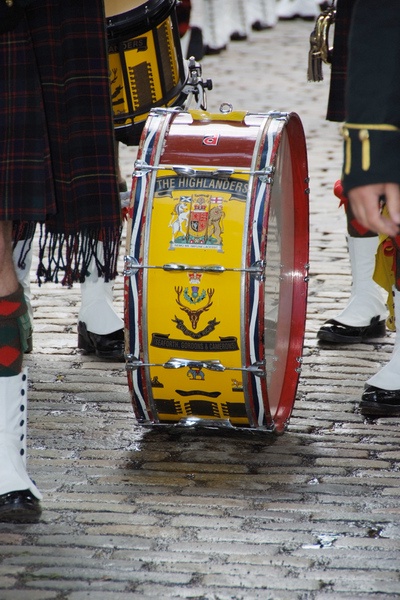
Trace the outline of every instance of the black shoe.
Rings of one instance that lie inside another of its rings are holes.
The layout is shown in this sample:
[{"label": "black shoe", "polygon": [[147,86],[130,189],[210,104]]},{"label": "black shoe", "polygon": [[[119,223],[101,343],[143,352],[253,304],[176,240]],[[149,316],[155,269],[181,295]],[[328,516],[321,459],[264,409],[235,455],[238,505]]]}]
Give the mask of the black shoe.
[{"label": "black shoe", "polygon": [[256,20],[256,21],[252,23],[252,30],[257,32],[266,30],[272,28],[272,26],[267,24],[264,22],[260,20]]},{"label": "black shoe", "polygon": [[230,40],[233,41],[246,41],[248,38],[247,34],[242,33],[238,31],[234,31],[230,36]]},{"label": "black shoe", "polygon": [[94,353],[98,358],[117,361],[125,361],[124,348],[125,348],[124,339],[124,330],[121,329],[106,335],[95,334],[88,331],[85,323],[80,321],[78,324],[78,348],[83,351],[84,354],[90,354]]},{"label": "black shoe", "polygon": [[331,343],[347,343],[347,344],[364,342],[373,339],[384,337],[386,334],[386,327],[385,320],[381,320],[379,315],[372,318],[369,325],[361,327],[356,327],[348,325],[345,325],[333,319],[328,320],[320,329],[317,334],[318,340]]},{"label": "black shoe", "polygon": [[400,389],[394,390],[389,390],[367,385],[362,395],[362,398],[359,405],[361,414],[375,416],[375,417],[400,416]]},{"label": "black shoe", "polygon": [[283,16],[279,17],[279,20],[285,21],[289,21],[299,19],[306,21],[312,21],[316,20],[316,17],[312,15],[302,15],[297,13],[290,16]]},{"label": "black shoe", "polygon": [[0,495],[0,522],[21,523],[34,523],[38,521],[42,511],[39,500],[27,489],[26,490],[11,492]]},{"label": "black shoe", "polygon": [[207,45],[205,45],[204,48],[204,54],[207,55],[216,55],[226,50],[227,46],[225,45],[224,45],[220,47],[215,47]]}]

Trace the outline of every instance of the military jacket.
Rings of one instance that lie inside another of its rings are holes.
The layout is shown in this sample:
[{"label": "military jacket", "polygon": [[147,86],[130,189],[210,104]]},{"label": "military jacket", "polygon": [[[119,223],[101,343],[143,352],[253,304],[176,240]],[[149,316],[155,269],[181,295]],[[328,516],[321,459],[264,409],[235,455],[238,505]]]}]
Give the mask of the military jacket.
[{"label": "military jacket", "polygon": [[354,6],[351,23],[348,48],[349,49],[346,94],[346,121],[343,126],[344,148],[343,182],[345,194],[354,187],[370,184],[392,182],[400,184],[400,5],[392,0],[357,0]]}]

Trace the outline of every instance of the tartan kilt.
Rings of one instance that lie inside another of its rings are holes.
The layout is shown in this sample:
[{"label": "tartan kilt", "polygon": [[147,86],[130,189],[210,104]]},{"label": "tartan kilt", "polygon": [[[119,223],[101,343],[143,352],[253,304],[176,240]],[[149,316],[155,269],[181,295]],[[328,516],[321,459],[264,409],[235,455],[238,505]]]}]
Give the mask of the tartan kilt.
[{"label": "tartan kilt", "polygon": [[[115,276],[121,224],[120,206],[117,182],[113,121],[109,85],[106,25],[102,0],[35,0],[25,10],[24,19],[15,30],[0,35],[0,66],[2,75],[0,82],[0,220],[14,220],[15,237],[24,236],[34,223],[42,223],[39,273],[44,280],[57,280],[59,271],[63,270],[66,283],[83,279],[89,263],[96,251],[97,240],[104,243],[105,264],[98,264],[98,269],[107,279]],[[45,267],[45,254],[49,263]]]}]

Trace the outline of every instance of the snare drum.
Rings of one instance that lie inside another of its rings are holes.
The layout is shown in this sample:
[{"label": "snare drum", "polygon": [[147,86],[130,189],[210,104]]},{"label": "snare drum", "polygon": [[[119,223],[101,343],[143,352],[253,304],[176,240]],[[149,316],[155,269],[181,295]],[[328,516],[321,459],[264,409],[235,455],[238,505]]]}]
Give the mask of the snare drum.
[{"label": "snare drum", "polygon": [[135,0],[105,0],[105,7],[107,28],[111,92],[116,139],[130,145],[138,144],[144,123],[151,108],[159,106],[169,106],[177,103],[185,82],[185,71],[182,55],[176,12],[176,0],[149,0],[142,2]]},{"label": "snare drum", "polygon": [[308,179],[306,147],[301,121],[295,113],[254,114],[243,112],[221,114],[156,109],[151,111],[142,136],[133,179],[131,212],[132,224],[128,232],[125,278],[125,312],[128,380],[134,411],[139,423],[154,426],[162,425],[249,428],[280,434],[285,430],[294,405],[300,369],[305,325],[308,272]]}]

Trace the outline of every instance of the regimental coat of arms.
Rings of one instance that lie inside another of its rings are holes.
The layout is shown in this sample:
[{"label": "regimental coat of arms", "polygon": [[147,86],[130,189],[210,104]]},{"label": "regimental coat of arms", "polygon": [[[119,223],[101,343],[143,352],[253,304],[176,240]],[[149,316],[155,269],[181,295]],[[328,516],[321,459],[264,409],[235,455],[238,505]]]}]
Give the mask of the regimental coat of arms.
[{"label": "regimental coat of arms", "polygon": [[189,196],[181,196],[178,203],[175,205],[169,225],[172,230],[171,242],[170,247],[192,247],[211,248],[221,250],[223,243],[223,219],[225,215],[223,208],[223,198],[202,193]]}]

